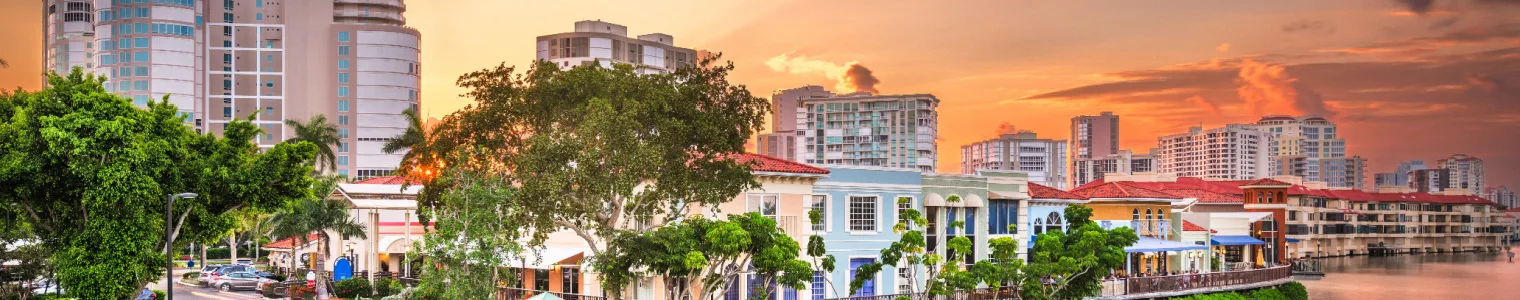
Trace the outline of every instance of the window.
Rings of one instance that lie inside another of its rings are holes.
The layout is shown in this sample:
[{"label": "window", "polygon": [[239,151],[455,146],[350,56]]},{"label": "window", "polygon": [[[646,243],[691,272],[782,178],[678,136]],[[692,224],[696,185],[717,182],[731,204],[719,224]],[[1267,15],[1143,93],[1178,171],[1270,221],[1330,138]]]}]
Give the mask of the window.
[{"label": "window", "polygon": [[824,273],[822,272],[814,272],[810,288],[812,300],[822,300],[826,295]]},{"label": "window", "polygon": [[149,33],[150,31],[150,27],[151,23],[134,23],[135,31],[140,34],[145,33]]},{"label": "window", "polygon": [[256,17],[255,20],[262,20],[263,18],[263,14],[261,13],[256,13]]},{"label": "window", "polygon": [[231,13],[224,13],[223,16],[224,23],[232,23],[233,21],[233,14]]},{"label": "window", "polygon": [[350,91],[349,87],[345,86],[341,86],[337,88],[337,93],[339,97],[347,97],[350,95]]},{"label": "window", "polygon": [[274,56],[271,54],[266,54],[266,61],[270,61],[270,62],[274,61]]},{"label": "window", "polygon": [[989,234],[1017,234],[1016,230],[1009,228],[1017,225],[1018,201],[1002,200],[995,199],[990,201],[989,210]]},{"label": "window", "polygon": [[349,130],[345,128],[341,128],[337,131],[339,131],[339,138],[342,139],[348,139],[349,137]]},{"label": "window", "polygon": [[265,86],[269,88],[273,88],[274,86],[274,82],[271,80],[266,80],[265,85]]},{"label": "window", "polygon": [[123,80],[118,83],[118,91],[123,92],[129,91],[130,87],[131,81]]},{"label": "window", "polygon": [[909,294],[912,288],[912,283],[910,277],[911,269],[906,267],[897,267],[896,294]]},{"label": "window", "polygon": [[137,17],[142,18],[146,18],[150,16],[151,7],[139,7],[137,8],[136,9],[136,13]]},{"label": "window", "polygon": [[349,116],[345,115],[339,115],[337,118],[338,125],[348,125],[349,121]]},{"label": "window", "polygon": [[341,83],[348,83],[349,81],[349,73],[338,73],[338,82]]},{"label": "window", "polygon": [[136,38],[135,37],[134,42],[136,48],[149,48],[149,39],[147,38]]},{"label": "window", "polygon": [[349,32],[343,31],[342,32],[338,32],[338,41],[341,42],[349,42],[350,40]]},{"label": "window", "polygon": [[338,142],[338,148],[337,152],[349,152],[349,150],[348,143],[344,142],[340,142],[339,144]]},{"label": "window", "polygon": [[232,87],[232,81],[230,80],[223,80],[223,88],[226,89],[231,89]]},{"label": "window", "polygon": [[340,175],[345,176],[345,177],[349,175],[349,173],[347,169],[341,169],[337,171]]},{"label": "window", "polygon": [[274,113],[273,108],[271,107],[267,107],[264,109],[264,113],[267,115],[273,115]]},{"label": "window", "polygon": [[341,155],[337,157],[337,160],[336,164],[341,166],[345,166],[348,165],[349,157],[350,156],[345,155]]},{"label": "window", "polygon": [[411,100],[416,100],[416,91],[414,90],[408,89],[408,99]]},{"label": "window", "polygon": [[1054,232],[1063,231],[1062,226],[1063,220],[1058,212],[1052,212],[1046,217],[1045,232]]},{"label": "window", "polygon": [[134,72],[135,76],[149,76],[148,67],[144,66],[136,66],[138,67],[134,67]]},{"label": "window", "polygon": [[339,100],[337,104],[338,106],[338,111],[341,112],[348,112],[349,110],[349,104],[348,100]]},{"label": "window", "polygon": [[[812,224],[812,231],[823,231],[827,230],[829,215],[827,209],[827,195],[811,195],[810,210],[818,211],[821,218],[817,224]],[[811,219],[809,219],[810,223]]]},{"label": "window", "polygon": [[204,21],[203,16],[196,16],[195,18],[196,26],[204,26]]},{"label": "window", "polygon": [[113,56],[109,54],[105,54],[100,56],[100,64],[103,65],[110,65],[115,63],[114,60]]},{"label": "window", "polygon": [[136,80],[138,81],[134,81],[134,86],[133,90],[138,91],[147,91],[148,89],[148,83],[150,83],[146,80]]},{"label": "window", "polygon": [[[860,289],[852,292],[852,296],[875,296],[875,280],[874,279],[865,281]],[[857,269],[866,264],[874,262],[874,258],[850,258],[850,278],[854,278]]]},{"label": "window", "polygon": [[546,269],[534,269],[534,286],[536,290],[545,291],[549,290],[550,270]]},{"label": "window", "polygon": [[[256,5],[256,8],[262,8],[263,6],[263,1],[261,0],[259,1],[255,1]],[[539,289],[542,290],[547,290],[547,288],[543,288],[545,289]],[[545,280],[547,280],[546,278]]]},{"label": "window", "polygon": [[773,194],[752,194],[747,196],[746,213],[751,212],[757,212],[764,216],[768,217],[775,218],[778,210],[778,196]]},{"label": "window", "polygon": [[338,55],[343,56],[348,56],[349,54],[349,50],[350,50],[349,46],[339,46],[338,49]]},{"label": "window", "polygon": [[233,109],[230,107],[223,107],[222,111],[223,113],[223,117],[226,118],[231,118],[233,113]]},{"label": "window", "polygon": [[580,291],[579,287],[580,285],[580,274],[579,269],[575,268],[561,268],[562,276],[562,293],[578,294]]},{"label": "window", "polygon": [[124,38],[118,41],[118,48],[121,49],[131,49],[132,47],[132,41],[133,40]]},{"label": "window", "polygon": [[134,62],[149,62],[149,57],[150,53],[146,51],[140,51],[135,53],[134,54]]},{"label": "window", "polygon": [[871,196],[851,196],[849,199],[848,225],[850,231],[876,231],[877,227],[878,201],[877,197]]},{"label": "window", "polygon": [[136,95],[134,96],[133,97],[134,101],[134,105],[139,106],[147,106],[149,100],[149,96],[145,95]]},{"label": "window", "polygon": [[338,68],[341,70],[345,70],[349,69],[349,67],[350,63],[348,59],[340,59],[338,62]]}]

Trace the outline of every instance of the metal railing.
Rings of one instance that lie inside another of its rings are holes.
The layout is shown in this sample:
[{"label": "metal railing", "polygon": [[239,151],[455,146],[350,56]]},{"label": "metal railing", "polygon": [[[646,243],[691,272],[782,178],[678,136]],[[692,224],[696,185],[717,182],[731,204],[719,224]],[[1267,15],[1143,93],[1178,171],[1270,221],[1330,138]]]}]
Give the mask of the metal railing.
[{"label": "metal railing", "polygon": [[1291,277],[1291,269],[1288,265],[1264,269],[1226,272],[1133,278],[1104,282],[1104,296],[1131,295],[1217,288],[1275,281]]},{"label": "metal railing", "polygon": [[[1016,291],[1012,289],[979,288],[969,291],[960,291],[946,297],[931,297],[934,299],[959,300],[1016,300],[1021,298]],[[906,297],[912,299],[920,299],[927,295],[924,293],[913,293],[909,294],[894,294],[863,296],[855,296],[835,298],[827,298],[824,300],[895,300],[899,297]]]},{"label": "metal railing", "polygon": [[524,289],[507,287],[497,287],[497,294],[494,300],[516,300],[525,299],[538,294],[547,293],[556,296],[565,300],[607,300],[604,297],[548,291]]}]

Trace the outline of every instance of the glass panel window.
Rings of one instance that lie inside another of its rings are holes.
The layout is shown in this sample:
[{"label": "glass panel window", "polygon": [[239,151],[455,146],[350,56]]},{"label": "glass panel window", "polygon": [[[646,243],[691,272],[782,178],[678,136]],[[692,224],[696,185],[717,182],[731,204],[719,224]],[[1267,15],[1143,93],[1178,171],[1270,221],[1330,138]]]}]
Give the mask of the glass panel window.
[{"label": "glass panel window", "polygon": [[347,100],[339,100],[338,103],[338,111],[341,112],[348,112],[349,110],[349,101]]},{"label": "glass panel window", "polygon": [[[812,230],[817,231],[823,231],[827,229],[829,217],[827,209],[827,196],[823,195],[811,195],[810,210],[819,212],[820,218],[820,222],[816,224],[812,224]],[[808,222],[812,222],[810,218]]]},{"label": "glass panel window", "polygon": [[338,62],[338,68],[341,70],[345,70],[349,69],[350,61],[347,59],[340,59]]},{"label": "glass panel window", "polygon": [[134,86],[133,90],[138,91],[147,91],[149,85],[147,80],[136,80],[138,81],[134,81]]},{"label": "glass panel window", "polygon": [[348,125],[349,123],[349,116],[345,115],[339,115],[337,118],[338,125]]},{"label": "glass panel window", "polygon": [[149,62],[149,57],[150,53],[146,51],[140,51],[135,53],[134,54],[134,62]]},{"label": "glass panel window", "polygon": [[344,31],[342,32],[338,32],[338,41],[341,42],[349,42],[350,40],[349,32]]},{"label": "glass panel window", "polygon": [[347,97],[350,95],[350,91],[349,87],[345,86],[341,86],[337,88],[337,93],[339,97]]},{"label": "glass panel window", "polygon": [[149,46],[149,39],[147,38],[136,38],[135,37],[134,42],[136,48],[148,48]]},{"label": "glass panel window", "polygon": [[345,128],[341,128],[337,131],[339,131],[339,138],[342,139],[348,139],[349,135],[349,130]]},{"label": "glass panel window", "polygon": [[877,231],[878,202],[878,198],[873,196],[850,196],[848,206],[848,225],[850,231]]},{"label": "glass panel window", "polygon": [[134,70],[135,76],[148,76],[148,67],[144,66],[136,66],[138,67],[134,67]]},{"label": "glass panel window", "polygon": [[758,195],[752,194],[747,196],[746,212],[757,212],[764,216],[774,218],[778,210],[778,195]]},{"label": "glass panel window", "polygon": [[338,54],[341,56],[345,56],[349,55],[349,50],[350,50],[349,46],[339,46],[338,49]]},{"label": "glass panel window", "polygon": [[349,73],[338,73],[338,82],[341,83],[348,83],[349,81]]}]

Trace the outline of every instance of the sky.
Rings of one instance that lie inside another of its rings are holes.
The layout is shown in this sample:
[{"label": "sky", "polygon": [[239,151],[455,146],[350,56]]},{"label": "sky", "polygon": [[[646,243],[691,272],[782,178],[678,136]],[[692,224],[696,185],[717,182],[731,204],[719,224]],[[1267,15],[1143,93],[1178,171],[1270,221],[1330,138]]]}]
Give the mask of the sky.
[{"label": "sky", "polygon": [[[461,74],[502,64],[524,66],[534,58],[534,37],[573,30],[574,21],[598,19],[627,26],[631,35],[659,32],[673,35],[678,46],[720,53],[737,66],[729,81],[746,85],[753,94],[768,98],[773,90],[817,84],[838,92],[873,90],[881,94],[934,94],[939,100],[939,172],[959,173],[960,146],[995,136],[1001,126],[1034,131],[1042,137],[1067,139],[1071,117],[1111,111],[1121,117],[1121,148],[1146,153],[1158,136],[1183,132],[1189,127],[1254,122],[1264,114],[1322,115],[1337,123],[1351,153],[1368,159],[1369,173],[1391,171],[1399,162],[1418,159],[1429,162],[1458,153],[1484,158],[1488,185],[1520,185],[1520,101],[1520,0],[1207,1],[572,1],[408,0],[407,23],[423,32],[423,111],[438,118],[471,103],[453,83]],[[0,40],[13,41],[0,47],[0,56],[12,65],[0,71],[0,87],[37,88],[39,30],[36,1],[0,1]]]}]

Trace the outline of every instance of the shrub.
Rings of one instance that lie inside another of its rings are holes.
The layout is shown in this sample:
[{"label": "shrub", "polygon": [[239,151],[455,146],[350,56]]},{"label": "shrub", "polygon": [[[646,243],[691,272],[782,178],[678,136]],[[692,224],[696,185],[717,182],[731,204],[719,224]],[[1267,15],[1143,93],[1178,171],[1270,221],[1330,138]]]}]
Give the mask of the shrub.
[{"label": "shrub", "polygon": [[195,271],[191,271],[193,272],[188,272],[183,275],[182,278],[183,279],[193,282],[199,279],[200,273],[201,272]]},{"label": "shrub", "polygon": [[276,299],[283,298],[280,287],[284,284],[276,282],[278,283],[274,283],[266,284],[260,289],[260,294],[266,298]]},{"label": "shrub", "polygon": [[154,299],[167,299],[167,294],[165,291],[161,290],[155,290],[157,289],[151,291],[154,295]]},{"label": "shrub", "polygon": [[382,297],[394,295],[400,291],[399,282],[396,281],[390,278],[378,278],[373,285],[375,291],[373,295],[375,297]]},{"label": "shrub", "polygon": [[1293,281],[1282,285],[1277,288],[1279,292],[1289,300],[1309,300],[1306,287],[1299,282]]},{"label": "shrub", "polygon": [[370,297],[372,293],[370,284],[368,280],[360,278],[350,278],[335,282],[333,285],[334,289],[333,293],[338,297],[345,298]]},{"label": "shrub", "polygon": [[1280,292],[1276,289],[1272,288],[1266,288],[1253,291],[1250,295],[1251,300],[1287,300],[1287,298]]},{"label": "shrub", "polygon": [[299,299],[308,300],[315,299],[315,288],[307,287],[304,283],[302,284],[294,285],[290,286],[287,294],[290,299]]}]

